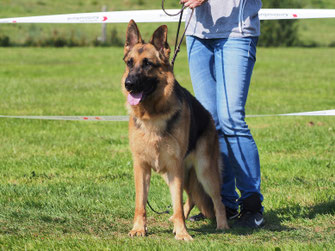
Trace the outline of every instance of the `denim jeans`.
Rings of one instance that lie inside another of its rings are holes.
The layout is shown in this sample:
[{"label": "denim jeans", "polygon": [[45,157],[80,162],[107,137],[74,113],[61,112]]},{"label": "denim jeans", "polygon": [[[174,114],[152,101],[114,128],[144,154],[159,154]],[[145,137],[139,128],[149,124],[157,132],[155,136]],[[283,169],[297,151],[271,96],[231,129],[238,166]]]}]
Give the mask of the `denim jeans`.
[{"label": "denim jeans", "polygon": [[[256,46],[258,37],[240,38],[216,39],[202,39],[188,35],[186,39],[190,73],[195,96],[212,115],[218,132],[221,153],[224,165],[223,174],[223,184],[221,190],[222,201],[228,207],[234,209],[238,209],[239,204],[246,198],[255,193],[259,194],[261,201],[263,201],[263,197],[260,191],[261,178],[260,175],[260,166],[258,149],[245,121],[245,107],[252,73],[256,58]],[[240,196],[236,190],[236,186],[240,192]]]}]

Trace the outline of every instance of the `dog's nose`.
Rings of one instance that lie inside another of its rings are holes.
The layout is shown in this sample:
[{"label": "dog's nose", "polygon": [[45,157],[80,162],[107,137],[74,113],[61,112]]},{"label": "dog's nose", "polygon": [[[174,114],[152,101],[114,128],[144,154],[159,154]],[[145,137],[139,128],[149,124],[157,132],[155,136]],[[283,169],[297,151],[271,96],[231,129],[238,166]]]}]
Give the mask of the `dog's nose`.
[{"label": "dog's nose", "polygon": [[134,81],[132,81],[132,79],[128,77],[127,77],[125,81],[125,86],[128,91],[132,89],[134,86]]}]

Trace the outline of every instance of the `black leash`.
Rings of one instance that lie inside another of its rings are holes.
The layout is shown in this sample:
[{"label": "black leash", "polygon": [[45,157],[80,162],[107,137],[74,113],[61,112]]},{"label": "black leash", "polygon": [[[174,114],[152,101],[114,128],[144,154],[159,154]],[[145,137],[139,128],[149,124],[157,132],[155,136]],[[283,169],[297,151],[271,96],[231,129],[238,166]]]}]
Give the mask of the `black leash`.
[{"label": "black leash", "polygon": [[183,4],[180,11],[174,14],[171,14],[166,11],[164,5],[165,0],[162,0],[162,9],[166,15],[171,16],[175,16],[180,15],[178,25],[175,43],[174,52],[173,59],[172,57],[171,63],[172,67],[174,67],[174,63],[178,53],[179,53],[182,42],[185,36],[186,31],[189,25],[194,12],[194,10],[193,8],[188,21],[187,23],[186,23],[184,31],[181,38],[178,43],[179,34],[181,25],[182,18],[185,7],[186,8]]},{"label": "black leash", "polygon": [[[149,202],[148,200],[147,203],[147,204],[151,210],[155,213],[160,215],[161,214],[169,214],[170,212],[170,210],[163,211],[159,212],[152,208],[152,207]],[[168,206],[168,208],[171,208],[171,206]]]},{"label": "black leash", "polygon": [[[189,19],[186,25],[183,33],[181,38],[178,43],[179,34],[181,25],[182,18],[185,7],[186,8],[183,4],[181,9],[178,13],[174,14],[167,13],[164,7],[164,4],[165,0],[162,0],[162,9],[166,15],[171,16],[175,16],[180,15],[178,25],[176,37],[173,57],[171,61],[172,68],[174,67],[174,63],[178,53],[179,53],[180,49],[180,47],[185,36],[186,31],[190,23],[190,21],[193,15],[194,10],[193,8]],[[168,210],[160,212],[159,212],[152,208],[152,207],[149,202],[149,200],[147,200],[147,204],[151,210],[155,213],[159,215],[162,214],[168,214],[171,212]],[[170,208],[171,208],[171,206],[167,207]]]}]

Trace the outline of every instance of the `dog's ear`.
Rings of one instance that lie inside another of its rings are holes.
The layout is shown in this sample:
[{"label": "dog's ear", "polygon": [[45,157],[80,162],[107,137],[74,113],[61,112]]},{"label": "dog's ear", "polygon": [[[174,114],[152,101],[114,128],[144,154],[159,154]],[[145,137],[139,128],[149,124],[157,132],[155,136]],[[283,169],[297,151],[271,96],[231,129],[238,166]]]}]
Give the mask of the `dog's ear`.
[{"label": "dog's ear", "polygon": [[154,45],[156,49],[160,52],[168,59],[170,55],[170,48],[167,42],[167,34],[168,30],[166,25],[161,25],[163,26],[158,27],[155,32],[154,32],[150,41],[150,43]]},{"label": "dog's ear", "polygon": [[130,21],[127,28],[126,36],[126,40],[124,48],[124,55],[126,55],[133,47],[135,45],[138,43],[143,43],[139,30],[134,20],[130,20]]}]

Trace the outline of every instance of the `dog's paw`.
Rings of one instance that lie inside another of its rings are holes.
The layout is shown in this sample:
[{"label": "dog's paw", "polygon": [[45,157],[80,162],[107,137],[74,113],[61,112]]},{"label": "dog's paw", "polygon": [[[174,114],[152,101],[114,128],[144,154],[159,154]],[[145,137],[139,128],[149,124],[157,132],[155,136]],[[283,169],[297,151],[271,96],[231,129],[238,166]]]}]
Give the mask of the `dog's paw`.
[{"label": "dog's paw", "polygon": [[176,240],[187,241],[193,241],[193,237],[192,239],[191,235],[188,234],[186,230],[184,231],[175,231],[175,229],[173,229],[174,235],[175,233],[175,238]]},{"label": "dog's paw", "polygon": [[224,222],[226,223],[218,224],[216,230],[226,230],[230,229],[230,228],[227,223],[228,222]]},{"label": "dog's paw", "polygon": [[145,234],[147,234],[145,229],[133,229],[127,234],[131,237],[135,237],[137,236],[139,237],[143,237],[147,235]]},{"label": "dog's paw", "polygon": [[178,240],[191,241],[194,239],[186,232],[182,232],[184,233],[178,233],[180,234],[176,233],[175,235],[175,239]]}]

